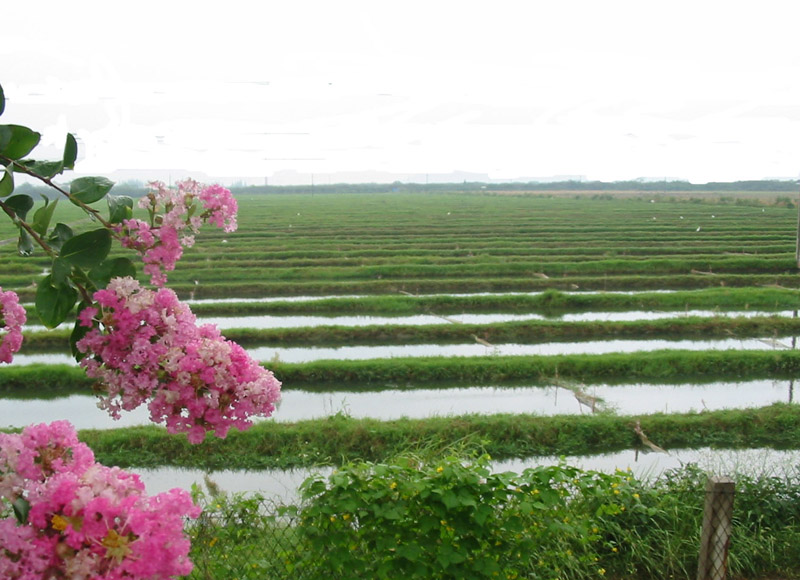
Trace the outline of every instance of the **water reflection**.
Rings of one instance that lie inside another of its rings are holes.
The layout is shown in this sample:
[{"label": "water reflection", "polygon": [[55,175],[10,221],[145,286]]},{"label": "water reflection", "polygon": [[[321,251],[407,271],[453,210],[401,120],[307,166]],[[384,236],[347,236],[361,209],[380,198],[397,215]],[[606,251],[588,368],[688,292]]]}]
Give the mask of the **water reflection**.
[{"label": "water reflection", "polygon": [[[660,350],[688,350],[692,351],[713,350],[763,350],[792,348],[792,337],[778,340],[772,338],[754,339],[731,339],[700,341],[690,340],[605,340],[578,342],[559,342],[536,344],[500,344],[487,346],[479,343],[446,345],[436,344],[365,346],[279,348],[275,347],[256,347],[247,349],[251,357],[260,362],[280,361],[290,363],[299,363],[323,360],[363,360],[412,357],[462,357],[485,356],[540,356],[644,352]],[[16,354],[12,365],[45,364],[77,364],[70,355],[56,353]]]},{"label": "water reflection", "polygon": [[442,345],[438,344],[405,345],[284,348],[258,347],[247,350],[258,361],[278,360],[291,363],[309,362],[319,360],[359,360],[414,357],[523,356],[537,356],[626,353],[671,349],[696,351],[707,350],[763,350],[773,348],[791,348],[789,344],[768,339],[732,339],[701,341],[685,340],[606,340],[579,342],[558,342],[538,344],[501,344],[490,346],[475,344]]},{"label": "water reflection", "polygon": [[[734,311],[686,310],[677,312],[655,311],[587,312],[548,316],[533,313],[521,314],[452,314],[445,317],[433,315],[394,316],[279,316],[271,315],[251,316],[207,317],[198,318],[198,324],[213,324],[222,330],[237,328],[269,329],[276,328],[293,328],[327,326],[370,326],[403,325],[412,326],[459,323],[466,324],[490,324],[508,322],[546,320],[561,322],[595,322],[599,321],[616,322],[673,319],[691,317],[748,317],[793,317],[793,311]],[[43,325],[25,325],[24,330],[41,332],[47,330]]]},{"label": "water reflection", "polygon": [[[525,413],[545,416],[586,414],[592,412],[571,390],[561,387],[516,387],[474,386],[454,389],[399,389],[363,392],[312,392],[297,390],[285,390],[281,403],[272,420],[280,422],[292,422],[326,417],[340,413],[356,418],[372,418],[384,420],[472,414]],[[580,386],[581,393],[596,400],[596,411],[612,411],[621,415],[635,415],[655,413],[683,413],[694,411],[758,407],[791,400],[794,381],[758,380],[743,382],[718,382],[706,384],[671,384],[667,385],[635,384],[613,385],[603,384]],[[96,399],[90,395],[74,395],[50,400],[28,400],[0,399],[0,427],[22,427],[28,424],[68,419],[79,429],[103,429],[150,424],[149,415],[145,406],[124,414],[119,421],[112,420],[106,412],[96,408]]]},{"label": "water reflection", "polygon": [[615,322],[670,319],[690,317],[746,317],[769,316],[792,317],[792,311],[765,312],[761,311],[739,311],[725,312],[705,310],[690,310],[674,312],[647,311],[597,312],[570,313],[556,316],[547,316],[535,313],[517,314],[452,314],[445,317],[432,315],[396,316],[270,316],[210,317],[197,319],[201,323],[215,324],[222,330],[232,328],[254,328],[258,329],[279,328],[291,328],[325,326],[358,326],[407,325],[413,326],[454,323],[452,321],[464,324],[488,324],[508,322],[545,320],[565,322],[591,322],[602,321]]},{"label": "water reflection", "polygon": [[[703,448],[670,450],[668,454],[658,453],[638,453],[632,449],[614,453],[583,456],[569,456],[563,459],[567,464],[589,470],[612,473],[616,470],[629,470],[639,478],[655,478],[667,470],[693,463],[712,475],[728,475],[739,474],[784,476],[795,474],[794,467],[800,463],[800,450],[779,451],[761,448],[741,450],[723,450]],[[312,474],[329,475],[333,468],[247,471],[227,470],[207,473],[201,470],[174,468],[130,469],[140,475],[150,495],[178,487],[189,490],[194,482],[202,486],[206,475],[223,490],[230,493],[256,492],[286,503],[298,502],[298,488],[301,482]],[[518,473],[529,467],[558,464],[561,459],[554,456],[542,456],[525,459],[493,462],[494,472],[512,471]]]}]

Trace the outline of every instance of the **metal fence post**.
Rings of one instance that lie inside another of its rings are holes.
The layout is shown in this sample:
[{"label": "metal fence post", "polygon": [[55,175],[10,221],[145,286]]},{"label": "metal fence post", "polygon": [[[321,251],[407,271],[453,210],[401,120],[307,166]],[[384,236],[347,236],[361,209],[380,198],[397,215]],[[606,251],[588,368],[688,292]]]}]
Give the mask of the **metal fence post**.
[{"label": "metal fence post", "polygon": [[733,480],[722,477],[712,477],[707,481],[704,513],[698,567],[697,580],[722,580],[726,579],[728,550],[732,526],[733,505],[735,486]]}]

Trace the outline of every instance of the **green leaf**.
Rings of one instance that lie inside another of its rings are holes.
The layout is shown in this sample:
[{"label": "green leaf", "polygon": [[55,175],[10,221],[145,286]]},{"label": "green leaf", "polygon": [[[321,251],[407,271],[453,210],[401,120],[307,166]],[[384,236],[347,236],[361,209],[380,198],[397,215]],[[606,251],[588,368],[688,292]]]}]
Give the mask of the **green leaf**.
[{"label": "green leaf", "polygon": [[43,195],[44,205],[35,211],[31,226],[40,236],[44,237],[45,236],[54,212],[58,202],[56,199],[53,203],[50,203],[48,198]]},{"label": "green leaf", "polygon": [[2,85],[0,85],[0,114],[1,116],[4,111],[5,105],[5,101],[4,92],[2,88]]},{"label": "green leaf", "polygon": [[54,284],[64,284],[68,282],[68,278],[72,271],[72,265],[66,260],[60,257],[54,259],[52,264],[51,273]]},{"label": "green leaf", "polygon": [[[47,161],[25,160],[20,162],[18,162],[31,172],[42,177],[46,177],[50,178],[63,172],[64,168],[63,162],[59,161]],[[17,172],[25,172],[20,169],[16,169]]]},{"label": "green leaf", "polygon": [[126,219],[130,219],[132,217],[133,209],[133,199],[128,196],[122,196],[108,195],[107,200],[109,208],[109,222],[114,224],[121,223]]},{"label": "green leaf", "polygon": [[0,179],[0,198],[5,197],[11,194],[14,190],[14,186],[13,173],[7,168],[3,168],[3,175]]},{"label": "green leaf", "polygon": [[65,169],[74,169],[74,165],[77,158],[78,149],[76,139],[72,134],[68,133],[67,135],[62,162]]},{"label": "green leaf", "polygon": [[30,509],[30,503],[23,497],[19,497],[12,502],[12,506],[14,514],[19,524],[27,524],[28,516]]},{"label": "green leaf", "polygon": [[32,197],[23,194],[19,194],[8,198],[5,202],[5,205],[12,209],[19,219],[24,220],[26,219],[27,213],[34,205],[34,201]]},{"label": "green leaf", "polygon": [[107,286],[111,279],[117,277],[127,277],[136,278],[136,269],[134,263],[128,258],[121,257],[110,260],[104,261],[90,271],[88,275],[90,280],[99,288],[103,288]]},{"label": "green leaf", "polygon": [[20,234],[18,239],[17,248],[18,252],[20,256],[30,256],[33,252],[34,248],[33,241],[31,237],[26,230],[20,228]]},{"label": "green leaf", "polygon": [[83,267],[93,267],[103,261],[108,254],[112,244],[112,240],[110,232],[104,228],[94,230],[72,237],[64,243],[61,249],[60,256],[76,266]]},{"label": "green leaf", "polygon": [[61,223],[57,223],[47,240],[48,245],[56,251],[60,251],[65,242],[73,237],[73,232],[71,228],[65,224]]},{"label": "green leaf", "polygon": [[42,323],[48,328],[55,328],[64,321],[71,311],[77,300],[78,294],[76,290],[67,284],[56,284],[51,274],[41,280],[37,288],[35,299],[35,308]]},{"label": "green leaf", "polygon": [[[73,356],[79,363],[87,354],[79,352],[76,345],[78,341],[86,335],[92,328],[81,325],[80,321],[76,320],[69,339],[70,347]],[[77,317],[84,309],[91,305],[83,300],[79,305],[76,314]]]},{"label": "green leaf", "polygon": [[110,191],[114,184],[113,182],[103,177],[82,177],[72,181],[70,185],[70,193],[72,197],[84,203],[89,204],[97,201],[101,199]]},{"label": "green leaf", "polygon": [[41,137],[40,133],[34,131],[26,127],[18,125],[0,125],[0,155],[14,160],[23,158],[35,148]]}]

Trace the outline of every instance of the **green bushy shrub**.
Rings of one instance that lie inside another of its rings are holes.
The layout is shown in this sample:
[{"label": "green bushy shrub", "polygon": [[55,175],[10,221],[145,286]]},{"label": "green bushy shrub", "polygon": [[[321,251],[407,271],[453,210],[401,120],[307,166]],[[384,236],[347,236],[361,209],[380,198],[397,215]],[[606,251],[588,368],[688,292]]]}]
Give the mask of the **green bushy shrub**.
[{"label": "green bushy shrub", "polygon": [[520,473],[491,473],[487,454],[467,462],[455,456],[427,463],[408,456],[383,464],[361,462],[348,464],[326,478],[310,477],[301,488],[305,506],[298,509],[300,535],[305,547],[299,552],[297,565],[321,566],[321,577],[443,579],[596,577],[606,572],[599,564],[598,550],[605,549],[599,522],[640,508],[630,478],[626,473],[605,474],[559,465],[528,469]]}]

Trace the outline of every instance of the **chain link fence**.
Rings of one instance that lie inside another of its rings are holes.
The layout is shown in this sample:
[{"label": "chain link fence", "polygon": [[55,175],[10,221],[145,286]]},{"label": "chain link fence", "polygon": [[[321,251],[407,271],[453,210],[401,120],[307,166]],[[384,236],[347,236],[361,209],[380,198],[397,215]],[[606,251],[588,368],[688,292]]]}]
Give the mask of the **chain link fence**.
[{"label": "chain link fence", "polygon": [[723,580],[727,577],[729,547],[733,526],[735,485],[733,480],[727,478],[713,477],[707,481],[705,493],[705,502],[699,554],[697,580]]},{"label": "chain link fence", "polygon": [[[645,487],[630,495],[644,508],[633,514],[633,502],[626,512],[618,514],[620,528],[637,526],[642,533],[637,537],[646,545],[616,543],[592,566],[608,568],[608,575],[641,573],[640,563],[632,558],[625,564],[614,567],[618,560],[629,556],[622,553],[650,550],[650,555],[673,549],[681,563],[665,565],[664,561],[650,562],[657,569],[668,569],[674,577],[701,580],[721,580],[731,575],[741,575],[741,566],[733,555],[734,566],[729,565],[729,548],[733,542],[741,560],[744,540],[751,541],[751,552],[765,552],[758,543],[771,540],[755,536],[753,529],[766,534],[772,528],[790,529],[800,524],[800,489],[781,485],[754,487],[738,482],[723,478],[698,477],[686,485],[671,489],[657,488],[645,499]],[[191,558],[195,569],[188,578],[194,580],[265,580],[291,578],[295,580],[339,580],[324,564],[329,555],[325,550],[309,555],[299,507],[282,505],[262,496],[217,494],[200,498],[205,510],[199,519],[187,522],[187,531],[192,542]],[[511,578],[539,578],[534,561],[527,568]],[[369,553],[361,548],[348,547],[353,558],[370,558]],[[796,572],[800,572],[800,559],[790,556],[786,561]],[[675,517],[666,520],[664,504],[675,506]],[[657,509],[646,503],[660,501],[659,514],[647,511]],[[661,539],[656,541],[645,535],[654,529]],[[329,553],[342,547],[331,545]],[[764,560],[757,569],[771,564]]]},{"label": "chain link fence", "polygon": [[302,549],[297,516],[287,512],[286,507],[257,495],[252,496],[238,495],[230,497],[219,495],[207,499],[202,515],[196,520],[187,523],[187,530],[192,542],[191,558],[195,567],[189,578],[195,580],[265,580],[291,578],[297,580],[318,578],[319,574],[313,565],[305,564],[301,570],[295,563],[297,554]]}]

